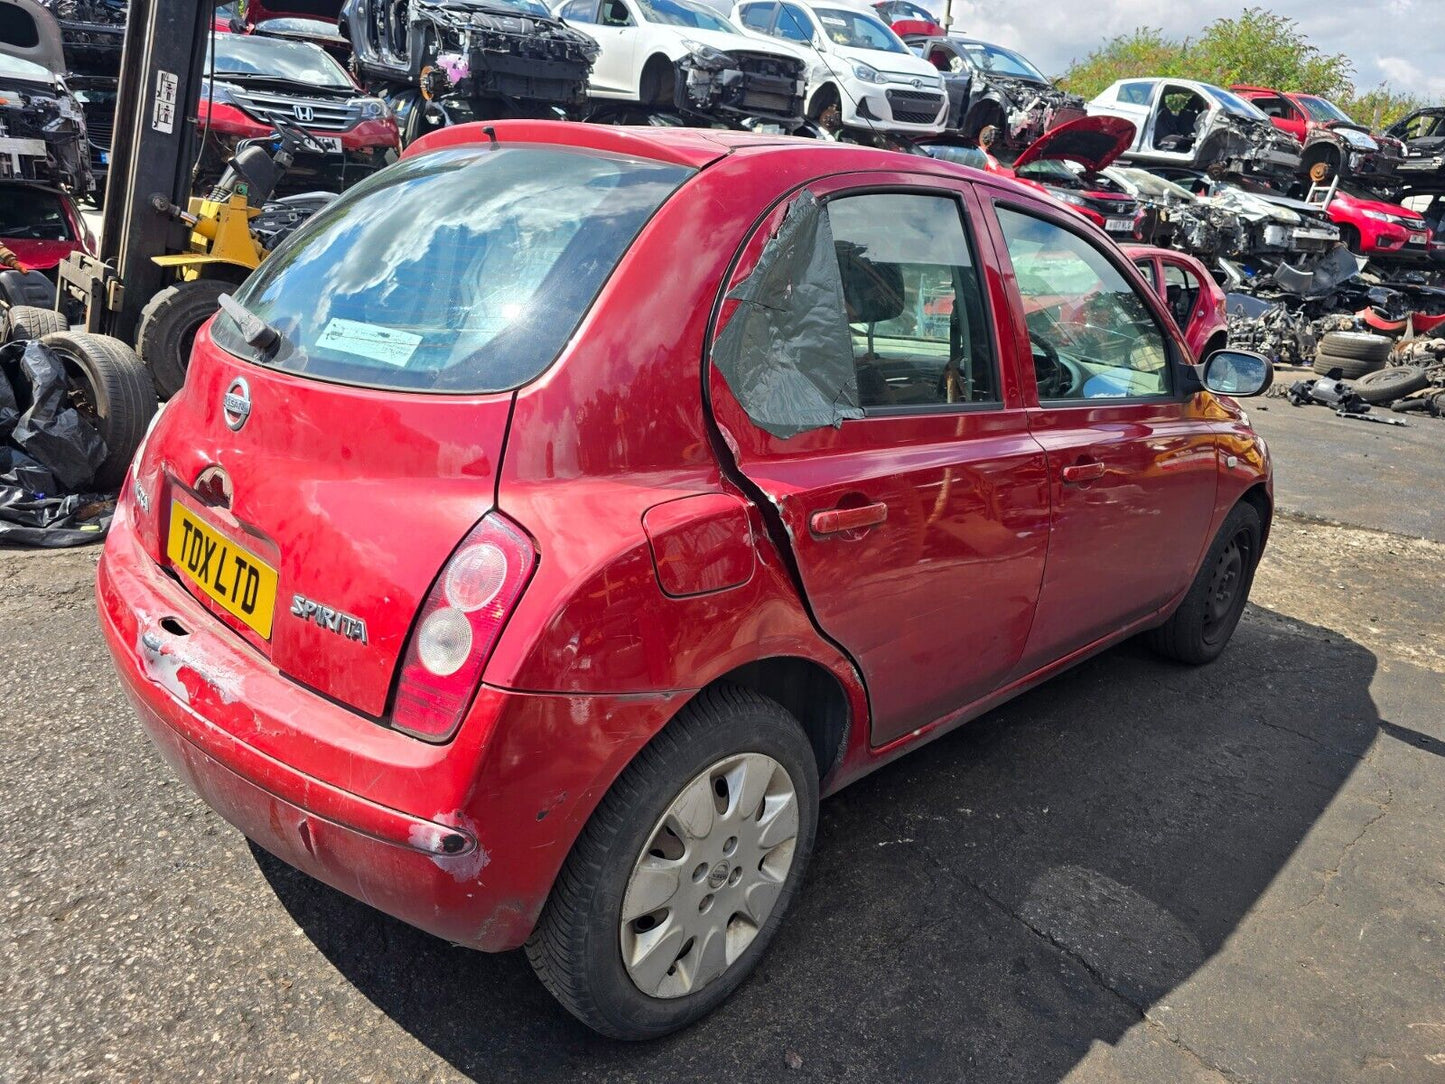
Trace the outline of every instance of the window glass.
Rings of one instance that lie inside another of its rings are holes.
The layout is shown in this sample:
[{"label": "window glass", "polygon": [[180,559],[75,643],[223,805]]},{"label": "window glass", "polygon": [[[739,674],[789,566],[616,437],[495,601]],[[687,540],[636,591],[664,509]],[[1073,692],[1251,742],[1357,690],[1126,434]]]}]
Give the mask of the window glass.
[{"label": "window glass", "polygon": [[759,32],[766,33],[770,30],[777,5],[772,3],[759,3],[745,6],[741,8],[741,18],[744,26]]},{"label": "window glass", "polygon": [[611,26],[631,26],[635,25],[633,18],[626,5],[620,0],[602,0],[600,24]]},{"label": "window glass", "polygon": [[719,13],[700,4],[671,0],[637,0],[643,20],[648,22],[707,30],[720,33],[733,34],[737,33],[734,27]]},{"label": "window glass", "polygon": [[913,407],[997,401],[997,390],[991,342],[979,281],[956,200],[943,196],[881,193],[837,198],[826,203],[838,260],[858,382],[859,404],[864,408]]},{"label": "window glass", "polygon": [[959,50],[965,54],[974,67],[989,73],[1047,83],[1047,79],[1038,69],[1020,55],[1004,48],[981,42],[965,42],[958,45]]},{"label": "window glass", "polygon": [[1151,96],[1152,84],[1148,82],[1129,82],[1121,85],[1118,90],[1117,99],[1120,103],[1140,105],[1148,105]]},{"label": "window glass", "polygon": [[564,20],[571,23],[596,23],[596,0],[572,0],[561,8],[559,13]]},{"label": "window glass", "polygon": [[1145,279],[1153,288],[1158,289],[1158,282],[1153,261],[1149,260],[1139,260],[1135,265]]},{"label": "window glass", "polygon": [[217,80],[224,78],[282,79],[328,89],[354,90],[354,84],[337,62],[319,46],[311,43],[250,35],[222,34],[214,36],[214,53],[207,57],[205,69],[208,73],[213,65]]},{"label": "window glass", "polygon": [[1337,122],[1348,124],[1354,124],[1353,120],[1335,105],[1329,101],[1318,97],[1307,95],[1299,95],[1296,100],[1312,120],[1320,123]]},{"label": "window glass", "polygon": [[[284,339],[270,365],[286,371],[327,380],[394,388],[457,393],[507,390],[535,377],[557,357],[608,277],[654,211],[691,175],[684,167],[569,147],[503,143],[484,149],[474,145],[439,150],[400,162],[350,188],[271,254],[237,293],[237,301],[279,332]],[[238,356],[258,360],[233,319],[223,312],[212,326],[218,346]]]},{"label": "window glass", "polygon": [[1200,283],[1197,277],[1185,269],[1173,264],[1165,263],[1164,268],[1164,275],[1166,290],[1165,296],[1169,308],[1181,330],[1186,326],[1194,310],[1200,291]]},{"label": "window glass", "polygon": [[805,43],[813,41],[813,29],[808,17],[800,9],[785,3],[781,8],[775,31],[776,35],[786,39]]},{"label": "window glass", "polygon": [[0,238],[31,240],[69,241],[76,238],[60,196],[41,188],[16,186],[7,188],[0,202]]},{"label": "window glass", "polygon": [[1000,206],[998,214],[1013,266],[1032,345],[1041,400],[1082,400],[1104,398],[1167,396],[1172,388],[1166,339],[1142,298],[1102,252],[1078,234],[1046,220]]},{"label": "window glass", "polygon": [[893,53],[907,53],[907,49],[894,33],[871,15],[851,9],[821,7],[813,9],[825,35],[836,45],[848,48],[869,49]]}]

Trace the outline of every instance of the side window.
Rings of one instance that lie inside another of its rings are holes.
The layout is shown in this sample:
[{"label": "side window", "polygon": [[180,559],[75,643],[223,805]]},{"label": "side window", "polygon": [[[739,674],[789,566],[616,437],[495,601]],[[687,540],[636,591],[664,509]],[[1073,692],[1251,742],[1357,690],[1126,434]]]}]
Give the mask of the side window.
[{"label": "side window", "polygon": [[1010,256],[1033,349],[1035,371],[1041,400],[1078,400],[1131,397],[1165,397],[1172,393],[1168,341],[1142,298],[1102,252],[1083,237],[1052,222],[1004,207],[996,208]]},{"label": "side window", "polygon": [[785,39],[805,43],[811,42],[814,35],[812,26],[806,14],[791,4],[782,4],[774,34]]},{"label": "side window", "polygon": [[753,30],[764,33],[770,32],[777,5],[773,3],[757,3],[743,6],[741,10],[741,19],[744,26]]},{"label": "side window", "polygon": [[601,7],[601,24],[606,26],[623,27],[636,25],[625,3],[621,0],[603,0]]},{"label": "side window", "polygon": [[596,0],[571,0],[559,10],[560,16],[567,22],[576,24],[580,23],[591,24],[596,22]]},{"label": "side window", "polygon": [[833,198],[826,204],[837,256],[857,378],[859,405],[866,411],[883,408],[990,402],[999,400],[991,338],[980,282],[956,199],[948,196],[880,193]]},{"label": "side window", "polygon": [[1117,99],[1121,104],[1145,105],[1149,103],[1152,86],[1149,82],[1130,82],[1122,84],[1118,89]]},{"label": "side window", "polygon": [[1149,260],[1138,260],[1135,265],[1145,279],[1156,291],[1160,288],[1153,261]]},{"label": "side window", "polygon": [[1181,329],[1185,328],[1193,312],[1199,296],[1201,286],[1198,278],[1185,269],[1173,264],[1166,263],[1164,267],[1165,295],[1168,307],[1176,322]]}]

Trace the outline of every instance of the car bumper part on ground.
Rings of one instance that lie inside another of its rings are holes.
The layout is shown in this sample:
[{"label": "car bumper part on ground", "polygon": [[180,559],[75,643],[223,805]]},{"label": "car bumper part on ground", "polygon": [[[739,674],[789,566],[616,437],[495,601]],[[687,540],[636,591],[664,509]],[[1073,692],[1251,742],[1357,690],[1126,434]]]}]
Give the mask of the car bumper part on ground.
[{"label": "car bumper part on ground", "polygon": [[100,623],[120,677],[149,737],[170,765],[211,807],[266,850],[326,884],[441,938],[488,951],[515,948],[528,936],[572,841],[616,772],[676,709],[677,696],[598,697],[521,694],[483,687],[458,739],[440,747],[409,738],[302,688],[214,621],[193,597],[144,553],[124,515],[118,515],[97,574]]}]

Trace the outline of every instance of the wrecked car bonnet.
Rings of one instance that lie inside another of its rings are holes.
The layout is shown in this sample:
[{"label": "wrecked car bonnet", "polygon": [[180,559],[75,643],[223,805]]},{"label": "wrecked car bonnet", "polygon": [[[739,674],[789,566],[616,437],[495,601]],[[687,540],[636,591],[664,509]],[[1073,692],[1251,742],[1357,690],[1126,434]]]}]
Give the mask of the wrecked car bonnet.
[{"label": "wrecked car bonnet", "polygon": [[37,31],[37,40],[31,44],[26,38],[16,40],[0,34],[0,53],[31,61],[57,74],[67,70],[60,27],[53,14],[34,0],[0,0],[0,27],[26,26],[26,18],[33,22]]},{"label": "wrecked car bonnet", "polygon": [[1108,116],[1089,116],[1068,122],[1047,132],[1028,147],[1014,162],[1015,169],[1033,161],[1048,159],[1075,162],[1090,172],[1100,172],[1131,147],[1136,135],[1136,126],[1127,119]]}]

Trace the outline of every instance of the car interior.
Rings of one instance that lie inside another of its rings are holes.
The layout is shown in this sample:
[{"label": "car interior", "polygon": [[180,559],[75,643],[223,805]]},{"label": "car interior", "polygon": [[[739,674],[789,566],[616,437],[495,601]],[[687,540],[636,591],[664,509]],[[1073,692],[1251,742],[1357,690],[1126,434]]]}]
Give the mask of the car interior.
[{"label": "car interior", "polygon": [[1166,302],[1171,313],[1181,329],[1186,327],[1193,313],[1199,297],[1200,283],[1184,269],[1167,262],[1164,266],[1164,276],[1166,287]]},{"label": "car interior", "polygon": [[1180,87],[1170,87],[1162,95],[1154,123],[1153,144],[1156,150],[1186,153],[1193,149],[1198,135],[1198,128],[1202,119],[1208,113],[1208,103],[1198,94]]},{"label": "car interior", "polygon": [[992,401],[995,397],[992,364],[985,352],[971,346],[977,341],[971,332],[984,326],[975,273],[970,269],[880,262],[867,258],[860,246],[847,242],[836,243],[848,321],[853,337],[860,403],[864,408]]}]

